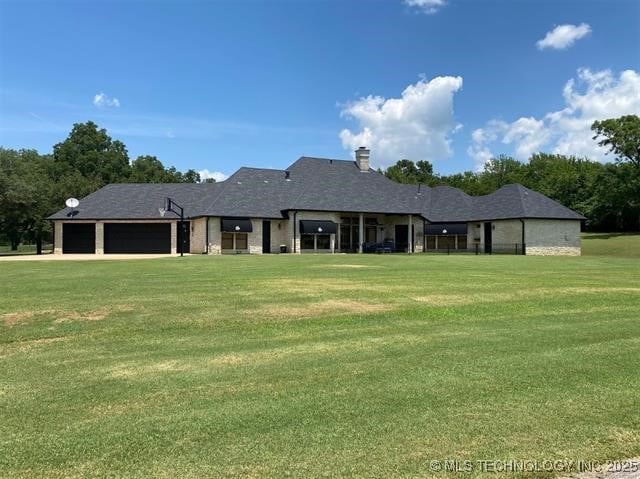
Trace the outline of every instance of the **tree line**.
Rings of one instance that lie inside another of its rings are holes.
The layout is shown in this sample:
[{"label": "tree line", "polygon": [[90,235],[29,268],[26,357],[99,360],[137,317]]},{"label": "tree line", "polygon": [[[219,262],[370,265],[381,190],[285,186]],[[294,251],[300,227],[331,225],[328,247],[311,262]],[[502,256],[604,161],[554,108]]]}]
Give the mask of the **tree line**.
[{"label": "tree line", "polygon": [[[425,161],[413,162],[404,158],[381,173],[400,183],[421,183],[429,186],[446,185],[459,188],[471,195],[488,194],[508,183],[518,183],[544,194],[587,217],[586,229],[604,231],[640,231],[640,118],[634,114],[618,118],[593,123],[594,140],[614,154],[617,161],[603,164],[586,158],[543,153],[535,154],[525,163],[508,156],[499,156],[486,163],[482,172],[467,171],[448,175],[434,174],[432,163]],[[13,250],[22,242],[41,244],[51,240],[51,224],[45,218],[63,207],[65,200],[72,196],[81,198],[109,183],[201,183],[200,175],[194,170],[180,172],[174,167],[166,168],[156,156],[143,155],[130,162],[126,147],[121,141],[112,139],[104,129],[90,122],[74,124],[68,138],[54,146],[52,154],[40,154],[33,149],[13,150],[0,147],[0,243],[10,243]]]},{"label": "tree line", "polygon": [[448,175],[434,174],[432,163],[424,161],[413,162],[405,159],[382,171],[389,178],[401,183],[424,184],[429,186],[446,185],[458,188],[471,195],[486,195],[507,184],[517,183],[541,193],[582,214],[587,218],[584,229],[592,231],[640,231],[640,118],[634,114],[618,118],[594,122],[592,129],[594,133],[593,139],[615,156],[615,162],[602,163],[585,158],[555,154],[539,153],[533,155],[524,163],[504,154],[488,161],[480,172],[467,171]]},{"label": "tree line", "polygon": [[200,175],[194,170],[180,172],[174,167],[166,168],[156,156],[143,155],[130,162],[126,146],[121,141],[112,139],[104,129],[90,122],[74,124],[70,133],[64,141],[54,145],[52,154],[41,154],[31,149],[14,150],[0,147],[0,243],[9,243],[12,250],[16,250],[21,242],[35,243],[40,248],[43,241],[51,241],[52,227],[46,217],[62,208],[66,199],[70,197],[81,198],[109,183],[196,183],[201,181]]}]

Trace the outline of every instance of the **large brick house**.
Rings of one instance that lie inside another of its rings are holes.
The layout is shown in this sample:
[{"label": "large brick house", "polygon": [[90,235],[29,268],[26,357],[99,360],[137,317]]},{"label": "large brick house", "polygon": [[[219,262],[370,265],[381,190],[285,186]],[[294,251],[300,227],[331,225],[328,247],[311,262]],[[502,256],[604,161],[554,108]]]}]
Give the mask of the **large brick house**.
[{"label": "large brick house", "polygon": [[[110,184],[82,199],[76,209],[65,208],[50,217],[55,226],[54,253],[176,253],[182,250],[195,254],[247,253],[378,252],[466,251],[484,253],[510,252],[532,254],[580,255],[580,226],[584,217],[541,194],[517,184],[507,185],[487,196],[470,196],[457,189],[445,186],[430,187],[396,183],[369,167],[369,150],[361,148],[356,151],[356,161],[302,157],[285,170],[241,168],[225,181],[211,184]],[[175,212],[166,210],[167,197],[185,210],[181,235],[180,218]]]}]

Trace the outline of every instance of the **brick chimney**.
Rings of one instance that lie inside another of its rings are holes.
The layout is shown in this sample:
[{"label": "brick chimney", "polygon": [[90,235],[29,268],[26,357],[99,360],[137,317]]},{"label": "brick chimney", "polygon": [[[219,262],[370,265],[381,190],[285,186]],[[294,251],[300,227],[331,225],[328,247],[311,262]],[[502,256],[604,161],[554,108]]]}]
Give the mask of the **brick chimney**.
[{"label": "brick chimney", "polygon": [[369,172],[369,162],[370,150],[363,146],[360,146],[355,152],[356,163],[359,168],[361,172]]}]

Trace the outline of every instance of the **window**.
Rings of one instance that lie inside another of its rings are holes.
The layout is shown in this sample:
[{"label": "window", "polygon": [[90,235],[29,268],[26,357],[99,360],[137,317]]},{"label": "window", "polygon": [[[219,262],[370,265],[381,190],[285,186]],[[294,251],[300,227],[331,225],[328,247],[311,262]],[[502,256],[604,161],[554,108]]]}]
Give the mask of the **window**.
[{"label": "window", "polygon": [[320,250],[323,249],[327,250],[330,249],[330,235],[323,234],[323,235],[319,234],[317,235],[316,236],[316,249]]},{"label": "window", "polygon": [[450,250],[455,249],[455,237],[453,236],[446,236],[440,235],[442,236],[438,236],[437,246],[438,250]]},{"label": "window", "polygon": [[314,248],[314,235],[310,234],[302,234],[301,237],[301,249],[313,250]]},{"label": "window", "polygon": [[221,245],[223,250],[244,250],[248,249],[248,233],[236,233],[222,232],[222,238]]},{"label": "window", "polygon": [[436,236],[435,236],[430,235],[426,237],[426,246],[427,250],[435,250],[436,248]]},{"label": "window", "polygon": [[233,234],[235,233],[222,233],[222,249],[234,249],[233,244]]},{"label": "window", "polygon": [[236,245],[235,249],[239,250],[242,249],[248,249],[248,237],[247,233],[234,233],[236,236]]}]

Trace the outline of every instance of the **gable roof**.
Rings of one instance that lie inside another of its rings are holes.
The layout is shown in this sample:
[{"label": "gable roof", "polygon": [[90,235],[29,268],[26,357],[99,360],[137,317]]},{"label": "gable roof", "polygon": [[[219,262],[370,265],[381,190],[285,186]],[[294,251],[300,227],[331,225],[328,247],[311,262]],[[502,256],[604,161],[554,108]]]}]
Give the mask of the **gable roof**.
[{"label": "gable roof", "polygon": [[[215,216],[267,218],[284,218],[289,210],[298,210],[400,214],[416,214],[431,222],[457,222],[523,218],[538,218],[582,220],[584,217],[541,194],[517,184],[507,185],[488,195],[471,196],[458,189],[447,186],[430,187],[396,183],[375,170],[361,171],[354,161],[301,157],[286,170],[280,170],[242,167],[225,181],[211,184],[114,184],[108,185],[82,199],[74,219],[161,219],[158,209],[163,206],[166,197],[170,197],[185,209],[185,217]],[[70,209],[64,208],[49,219],[67,219]]]}]

